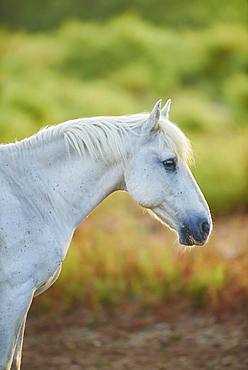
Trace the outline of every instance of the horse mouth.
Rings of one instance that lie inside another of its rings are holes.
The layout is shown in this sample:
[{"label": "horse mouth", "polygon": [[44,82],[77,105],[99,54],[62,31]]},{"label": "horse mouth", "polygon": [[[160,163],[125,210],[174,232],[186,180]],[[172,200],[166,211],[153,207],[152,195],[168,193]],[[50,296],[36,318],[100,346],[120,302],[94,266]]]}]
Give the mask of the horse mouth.
[{"label": "horse mouth", "polygon": [[209,235],[210,233],[210,229],[206,232],[202,232],[200,233],[195,230],[191,230],[191,228],[187,227],[186,227],[184,223],[178,223],[180,224],[175,223],[172,219],[168,217],[168,215],[159,208],[154,209],[147,211],[152,214],[155,218],[175,232],[177,233],[178,237],[179,244],[181,245],[190,247],[195,246],[201,246],[205,245],[208,240]]},{"label": "horse mouth", "polygon": [[202,241],[194,239],[194,237],[190,235],[186,237],[179,235],[179,242],[181,245],[190,246],[203,246],[206,242],[207,241]]},{"label": "horse mouth", "polygon": [[190,246],[201,246],[205,245],[208,240],[208,235],[202,235],[200,238],[195,236],[186,229],[183,227],[181,227],[178,233],[179,237],[179,242],[181,245]]}]

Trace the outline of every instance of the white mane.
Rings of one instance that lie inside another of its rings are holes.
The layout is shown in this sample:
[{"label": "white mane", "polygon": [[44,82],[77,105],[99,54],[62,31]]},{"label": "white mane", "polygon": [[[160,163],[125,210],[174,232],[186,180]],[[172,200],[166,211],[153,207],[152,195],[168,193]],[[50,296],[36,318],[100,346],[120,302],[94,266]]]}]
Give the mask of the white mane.
[{"label": "white mane", "polygon": [[[125,158],[127,153],[130,134],[138,136],[142,134],[141,128],[143,124],[148,117],[147,113],[122,116],[99,117],[85,118],[70,120],[54,126],[49,126],[41,130],[36,134],[26,139],[20,141],[14,144],[2,145],[7,146],[23,148],[32,148],[37,146],[44,145],[49,141],[53,140],[57,137],[63,137],[68,151],[72,149],[78,152],[81,157],[87,154],[96,159],[101,158],[107,161],[113,161]],[[190,162],[192,155],[191,146],[189,141],[179,128],[174,124],[167,120],[161,119],[159,122],[158,133],[161,139],[161,145],[165,145],[175,152],[175,154],[185,162]]]},{"label": "white mane", "polygon": [[132,134],[137,134],[137,128],[141,125],[144,120],[144,115],[136,114],[137,115],[123,116],[97,117],[80,119],[72,121],[64,122],[63,133],[66,144],[69,149],[71,147],[75,150],[82,156],[84,156],[86,151],[91,157],[98,159],[99,157],[109,161],[119,160],[121,158],[125,158],[128,150],[128,144],[131,140],[127,138]]}]

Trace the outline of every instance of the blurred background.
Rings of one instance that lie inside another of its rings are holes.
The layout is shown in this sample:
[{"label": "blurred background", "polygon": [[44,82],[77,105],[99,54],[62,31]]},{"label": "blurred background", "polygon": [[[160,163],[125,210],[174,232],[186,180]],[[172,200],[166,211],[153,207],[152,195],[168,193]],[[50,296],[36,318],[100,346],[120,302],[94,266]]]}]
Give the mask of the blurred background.
[{"label": "blurred background", "polygon": [[[247,0],[209,0],[205,2],[194,0],[183,2],[176,0],[80,0],[27,0],[23,1],[9,0],[0,4],[0,141],[5,143],[26,137],[44,126],[83,116],[128,114],[150,110],[157,98],[172,98],[171,117],[192,141],[196,162],[192,169],[209,203],[215,224],[213,234],[207,246],[185,251],[176,244],[176,235],[150,218],[124,194],[117,194],[106,199],[77,230],[59,279],[51,289],[36,300],[32,308],[24,356],[25,369],[80,369],[167,369],[163,361],[147,366],[138,360],[142,349],[144,359],[151,337],[153,343],[165,333],[169,342],[162,346],[169,369],[200,369],[196,359],[190,356],[190,351],[180,352],[186,345],[183,327],[189,333],[204,332],[205,347],[191,341],[211,364],[205,369],[222,369],[221,365],[233,368],[247,368],[244,361],[238,362],[244,353],[246,308],[248,300],[248,65]],[[120,344],[120,348],[132,349],[130,358],[119,349],[114,356],[113,345],[121,330],[125,332],[130,348]],[[134,328],[148,335],[147,341],[139,338],[129,344],[129,335]],[[222,348],[224,343],[234,331],[235,344]],[[218,323],[227,315],[232,328]],[[218,355],[207,351],[210,344],[219,348]],[[56,344],[48,340],[55,330]],[[46,356],[37,355],[41,345]],[[90,357],[87,345],[92,349],[95,358]],[[88,332],[76,332],[78,328],[87,328]],[[198,318],[197,324],[192,319],[196,314]],[[102,344],[107,342],[110,353]],[[44,327],[48,334],[42,338]],[[67,334],[72,326],[75,332]],[[179,361],[186,358],[185,366]]]}]

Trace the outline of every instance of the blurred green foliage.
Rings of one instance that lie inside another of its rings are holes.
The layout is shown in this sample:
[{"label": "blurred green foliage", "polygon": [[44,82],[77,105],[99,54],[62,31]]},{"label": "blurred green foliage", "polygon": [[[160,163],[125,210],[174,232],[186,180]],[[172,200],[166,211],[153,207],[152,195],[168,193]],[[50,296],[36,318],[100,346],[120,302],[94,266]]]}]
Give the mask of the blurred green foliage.
[{"label": "blurred green foliage", "polygon": [[85,20],[94,20],[103,21],[111,17],[126,13],[134,13],[144,19],[157,25],[170,27],[183,28],[188,27],[193,28],[205,27],[214,22],[219,21],[228,23],[233,22],[245,23],[247,20],[247,0],[210,0],[206,1],[196,0],[185,1],[175,0],[83,0],[25,0],[21,1],[15,0],[9,0],[0,2],[0,22],[13,29],[46,30],[56,27],[63,22],[65,18]]},{"label": "blurred green foliage", "polygon": [[138,112],[151,109],[156,99],[172,97],[173,102],[171,117],[192,139],[196,155],[196,167],[194,171],[214,212],[227,212],[233,208],[248,205],[248,151],[247,147],[248,131],[247,125],[248,85],[247,69],[248,65],[247,40],[247,32],[245,26],[240,23],[228,25],[224,23],[212,24],[207,28],[195,30],[166,28],[152,25],[134,16],[124,15],[110,20],[106,23],[89,22],[83,23],[73,21],[67,22],[57,29],[48,33],[10,32],[3,29],[0,33],[0,128],[1,141],[7,141],[29,135],[43,126],[82,116],[124,114]]}]

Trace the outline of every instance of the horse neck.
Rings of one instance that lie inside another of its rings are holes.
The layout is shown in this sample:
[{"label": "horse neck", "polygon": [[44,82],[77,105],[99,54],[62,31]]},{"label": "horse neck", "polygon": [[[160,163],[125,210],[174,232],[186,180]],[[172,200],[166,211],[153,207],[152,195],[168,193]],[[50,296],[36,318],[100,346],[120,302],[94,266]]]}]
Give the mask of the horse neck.
[{"label": "horse neck", "polygon": [[62,137],[45,144],[25,151],[12,149],[5,158],[5,162],[11,160],[12,164],[8,171],[9,176],[17,182],[22,190],[30,200],[36,203],[36,208],[40,208],[45,212],[44,216],[50,219],[56,219],[58,224],[63,227],[75,228],[80,222],[84,218],[106,197],[111,193],[123,187],[123,168],[122,163],[108,164],[102,159],[94,159],[88,156],[82,157],[72,149],[69,155]]}]

